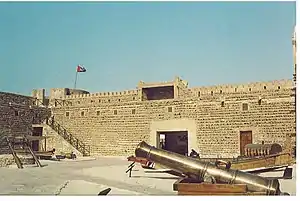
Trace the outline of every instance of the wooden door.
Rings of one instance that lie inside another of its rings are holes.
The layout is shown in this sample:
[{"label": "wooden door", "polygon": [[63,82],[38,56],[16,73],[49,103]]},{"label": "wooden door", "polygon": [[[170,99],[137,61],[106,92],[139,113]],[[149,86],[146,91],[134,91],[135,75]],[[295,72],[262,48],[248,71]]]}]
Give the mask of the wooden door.
[{"label": "wooden door", "polygon": [[[34,127],[33,130],[32,135],[35,136],[42,136],[43,132],[43,127]],[[34,140],[33,142],[32,140],[31,147],[33,151],[41,151],[39,150],[40,148],[39,146],[40,142],[39,140]]]},{"label": "wooden door", "polygon": [[247,144],[252,144],[252,131],[240,131],[240,155],[243,156],[245,155],[245,151],[244,149]]}]

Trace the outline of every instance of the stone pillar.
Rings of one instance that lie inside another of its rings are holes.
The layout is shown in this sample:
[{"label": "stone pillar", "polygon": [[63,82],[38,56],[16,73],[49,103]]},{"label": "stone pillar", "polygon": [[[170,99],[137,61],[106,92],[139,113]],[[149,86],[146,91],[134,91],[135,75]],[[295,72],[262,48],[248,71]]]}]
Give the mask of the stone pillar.
[{"label": "stone pillar", "polygon": [[143,81],[139,81],[137,88],[138,90],[138,100],[141,101],[143,100],[143,94],[142,87],[144,83]]},{"label": "stone pillar", "polygon": [[34,89],[32,92],[32,97],[35,98],[37,99],[35,100],[37,100],[35,104],[38,105],[43,105],[45,102],[45,89]]},{"label": "stone pillar", "polygon": [[174,99],[177,99],[179,96],[180,85],[179,87],[180,78],[177,76],[176,76],[174,82]]},{"label": "stone pillar", "polygon": [[[61,103],[63,101],[60,101],[61,100],[66,96],[67,92],[68,89],[66,88],[54,88],[50,89],[49,103],[50,105],[55,107],[56,105],[57,107],[58,102]],[[59,100],[59,101],[56,101],[58,100]]]}]

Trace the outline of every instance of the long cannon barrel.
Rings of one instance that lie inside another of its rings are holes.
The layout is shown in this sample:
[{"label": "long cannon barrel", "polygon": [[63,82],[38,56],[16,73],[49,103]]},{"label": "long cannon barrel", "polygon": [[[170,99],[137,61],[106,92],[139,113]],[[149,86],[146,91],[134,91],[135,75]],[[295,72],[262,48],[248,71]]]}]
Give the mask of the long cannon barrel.
[{"label": "long cannon barrel", "polygon": [[199,180],[203,180],[205,175],[209,175],[213,177],[218,181],[230,184],[246,184],[249,191],[256,192],[264,192],[268,195],[281,195],[279,182],[276,178],[271,180],[260,176],[244,172],[238,170],[228,169],[222,167],[218,167],[210,162],[203,162],[199,160],[161,149],[156,148],[147,144],[147,143],[143,141],[138,146],[135,151],[135,155],[138,157],[143,157],[149,160],[162,165],[175,171],[180,172],[191,178]]}]

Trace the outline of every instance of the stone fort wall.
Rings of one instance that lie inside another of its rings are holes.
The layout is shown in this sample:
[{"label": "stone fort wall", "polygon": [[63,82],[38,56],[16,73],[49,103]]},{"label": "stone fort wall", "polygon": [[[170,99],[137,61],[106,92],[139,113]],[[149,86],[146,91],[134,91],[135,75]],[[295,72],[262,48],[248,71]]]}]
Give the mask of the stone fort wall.
[{"label": "stone fort wall", "polygon": [[66,96],[65,89],[52,89],[53,94],[57,94],[49,100],[59,99],[62,103],[53,105],[52,111],[56,120],[79,139],[91,146],[92,155],[126,156],[133,154],[137,144],[142,140],[151,143],[153,124],[158,122],[176,120],[180,124],[186,120],[194,120],[196,131],[192,149],[198,150],[203,157],[214,157],[218,156],[227,157],[238,156],[240,152],[239,140],[239,132],[245,130],[251,130],[253,134],[253,143],[272,143],[276,142],[283,145],[288,134],[292,135],[295,143],[295,117],[292,94],[293,80],[279,80],[267,82],[260,82],[238,85],[226,85],[192,88],[188,88],[187,82],[176,77],[173,82],[175,95],[174,99],[156,100],[142,100],[142,87],[170,85],[171,82],[147,84],[141,82],[136,90],[130,90],[121,92],[85,93]]},{"label": "stone fort wall", "polygon": [[32,124],[36,124],[41,123],[41,121],[51,114],[47,108],[37,107],[36,97],[25,96],[21,95],[3,92],[0,92],[0,154],[9,153],[7,144],[4,138],[4,136],[10,137],[24,135],[30,135],[31,133]]}]

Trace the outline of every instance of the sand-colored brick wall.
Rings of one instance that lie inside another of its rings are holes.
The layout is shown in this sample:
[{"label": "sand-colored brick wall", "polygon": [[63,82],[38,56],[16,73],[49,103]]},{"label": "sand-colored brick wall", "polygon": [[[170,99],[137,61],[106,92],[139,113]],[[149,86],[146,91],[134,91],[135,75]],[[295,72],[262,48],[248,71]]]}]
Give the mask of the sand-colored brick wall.
[{"label": "sand-colored brick wall", "polygon": [[[263,140],[267,143],[275,142],[283,144],[287,134],[295,134],[294,123],[295,114],[291,112],[294,108],[292,104],[293,100],[291,96],[293,84],[292,80],[280,80],[268,82],[261,82],[239,85],[228,85],[194,88],[179,87],[179,97],[171,100],[149,101],[139,101],[138,96],[138,90],[131,91],[64,96],[64,100],[71,102],[73,106],[59,106],[52,108],[55,119],[71,133],[78,138],[91,146],[92,155],[117,155],[125,156],[132,154],[137,144],[142,140],[150,142],[150,135],[152,122],[165,121],[175,119],[188,119],[196,121],[196,145],[194,149],[199,150],[202,156],[211,157],[219,156],[230,157],[239,155],[239,132],[243,130],[253,130],[253,143],[259,143]],[[247,103],[249,111],[242,111],[242,103]],[[66,112],[70,113],[68,118]],[[180,92],[181,88],[185,92]]]}]

